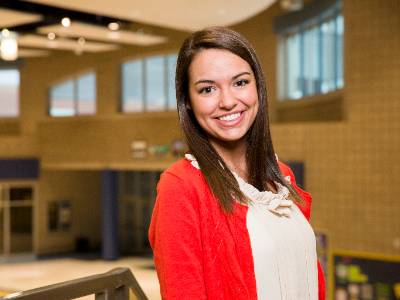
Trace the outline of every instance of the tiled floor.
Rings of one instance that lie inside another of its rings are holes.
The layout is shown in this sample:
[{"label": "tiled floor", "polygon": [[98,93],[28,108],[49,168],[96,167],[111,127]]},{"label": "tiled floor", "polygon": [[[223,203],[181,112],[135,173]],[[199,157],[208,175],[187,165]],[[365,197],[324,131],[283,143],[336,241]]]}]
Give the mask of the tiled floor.
[{"label": "tiled floor", "polygon": [[[159,286],[156,273],[153,267],[152,258],[127,257],[116,261],[104,261],[100,259],[59,258],[55,259],[36,260],[25,262],[0,263],[0,293],[3,291],[13,292],[30,289],[69,280],[87,276],[106,272],[117,267],[126,267],[130,268],[135,277],[150,300],[157,300],[161,299],[159,292]],[[94,299],[94,296],[86,297],[79,299]]]}]

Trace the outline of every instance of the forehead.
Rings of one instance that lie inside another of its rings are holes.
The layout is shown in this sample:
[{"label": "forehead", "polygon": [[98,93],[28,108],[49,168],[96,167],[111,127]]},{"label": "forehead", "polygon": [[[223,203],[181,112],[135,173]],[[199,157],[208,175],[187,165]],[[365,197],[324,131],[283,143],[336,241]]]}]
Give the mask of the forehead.
[{"label": "forehead", "polygon": [[237,55],[227,50],[219,49],[205,49],[196,54],[189,67],[189,77],[190,81],[201,79],[208,79],[215,80],[226,77],[230,78],[236,75],[241,72],[248,72],[252,75],[252,71],[250,65],[243,59]]}]

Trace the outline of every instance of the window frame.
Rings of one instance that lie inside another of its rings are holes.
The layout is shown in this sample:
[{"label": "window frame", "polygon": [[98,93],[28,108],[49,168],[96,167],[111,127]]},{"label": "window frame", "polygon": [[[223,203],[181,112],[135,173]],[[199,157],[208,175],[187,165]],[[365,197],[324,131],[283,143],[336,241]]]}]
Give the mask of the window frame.
[{"label": "window frame", "polygon": [[[169,81],[171,75],[169,71],[169,61],[170,57],[175,56],[177,60],[178,52],[169,52],[167,53],[153,53],[149,55],[127,59],[120,63],[120,90],[119,113],[124,115],[135,114],[147,114],[149,113],[154,114],[176,112],[176,105],[173,109],[170,105],[170,90]],[[124,86],[125,82],[124,77],[124,65],[134,62],[140,62],[142,67],[141,79],[142,87],[142,109],[137,111],[125,111],[124,108],[126,105],[124,103],[126,100],[124,96]],[[162,88],[164,97],[163,102],[163,108],[159,110],[152,109],[150,110],[148,109],[149,105],[148,92],[146,88],[147,86],[147,62],[150,58],[162,57],[162,64],[163,70],[162,74],[163,78],[163,86]],[[175,69],[173,74],[175,77]],[[176,98],[175,101],[176,104]]]},{"label": "window frame", "polygon": [[18,63],[6,63],[0,62],[0,71],[7,70],[14,70],[18,71],[18,86],[17,107],[17,114],[8,116],[4,115],[0,115],[0,122],[12,122],[10,123],[17,121],[21,118],[21,89],[20,91],[21,85],[21,75],[20,64]]},{"label": "window frame", "polygon": [[[47,90],[47,116],[53,119],[67,118],[86,117],[92,117],[97,115],[97,109],[98,83],[97,72],[93,69],[88,69],[75,74],[72,76],[65,77],[51,83]],[[51,112],[52,105],[51,92],[53,88],[67,82],[72,80],[73,88],[73,115],[52,115]],[[78,80],[82,77],[87,76],[93,73],[95,82],[94,93],[95,97],[94,102],[94,112],[91,114],[85,114],[79,113],[79,106],[78,102],[80,101],[78,95]]]},{"label": "window frame", "polygon": [[[309,7],[305,7],[301,12],[292,13],[278,17],[275,21],[275,31],[277,34],[277,93],[276,97],[279,103],[290,101],[306,100],[310,98],[323,97],[327,94],[338,92],[344,88],[344,62],[343,31],[341,32],[342,36],[341,53],[337,53],[339,49],[337,36],[341,33],[338,30],[338,21],[340,17],[342,22],[344,22],[342,10],[342,4],[340,0],[322,0],[315,1]],[[332,21],[334,22],[334,36],[332,49],[334,53],[334,59],[331,65],[334,68],[332,80],[334,87],[323,92],[324,77],[323,66],[323,57],[324,53],[323,48],[323,38],[322,27]],[[318,53],[317,63],[318,73],[318,84],[314,86],[314,90],[310,92],[306,74],[305,61],[306,57],[304,40],[307,33],[315,29],[317,30],[317,44],[316,53]],[[299,82],[298,84],[300,95],[297,97],[291,97],[288,89],[290,75],[288,57],[288,38],[296,35],[299,39],[299,47],[298,51],[299,59]],[[342,67],[339,75],[338,59],[341,60]]]}]

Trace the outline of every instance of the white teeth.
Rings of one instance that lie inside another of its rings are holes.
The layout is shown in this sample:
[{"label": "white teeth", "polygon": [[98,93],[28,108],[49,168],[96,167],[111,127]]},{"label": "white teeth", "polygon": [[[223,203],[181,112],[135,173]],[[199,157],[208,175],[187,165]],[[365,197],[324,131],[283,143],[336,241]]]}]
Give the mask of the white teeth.
[{"label": "white teeth", "polygon": [[241,113],[236,113],[228,115],[220,117],[219,118],[220,120],[225,121],[231,121],[236,119],[240,117]]}]

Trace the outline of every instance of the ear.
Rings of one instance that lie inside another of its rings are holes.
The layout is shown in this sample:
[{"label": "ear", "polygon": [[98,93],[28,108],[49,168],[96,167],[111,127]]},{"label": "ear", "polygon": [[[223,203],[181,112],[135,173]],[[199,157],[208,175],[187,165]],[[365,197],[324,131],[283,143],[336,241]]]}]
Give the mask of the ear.
[{"label": "ear", "polygon": [[192,108],[190,102],[191,101],[187,101],[185,105],[188,110],[192,110]]}]

